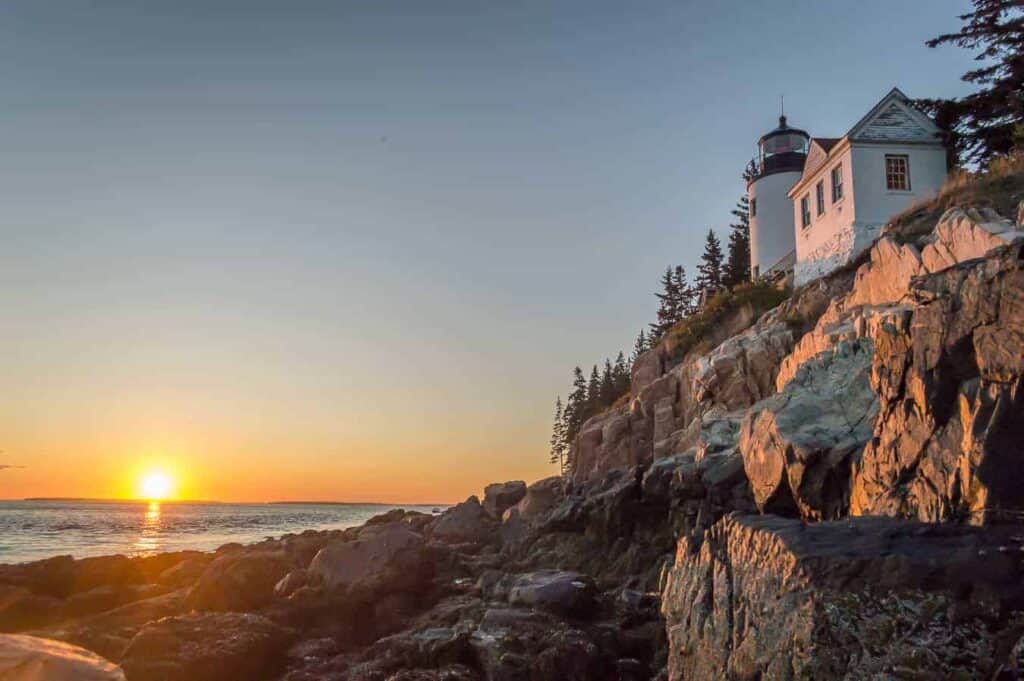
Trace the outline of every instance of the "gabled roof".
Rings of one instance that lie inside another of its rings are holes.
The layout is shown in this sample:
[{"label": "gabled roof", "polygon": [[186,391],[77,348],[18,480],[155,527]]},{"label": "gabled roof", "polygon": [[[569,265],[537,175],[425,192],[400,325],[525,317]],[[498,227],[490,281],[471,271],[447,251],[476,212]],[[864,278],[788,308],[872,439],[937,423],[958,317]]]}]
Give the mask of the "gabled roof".
[{"label": "gabled roof", "polygon": [[815,137],[810,141],[821,147],[827,155],[831,150],[842,138],[821,138]]},{"label": "gabled roof", "polygon": [[912,101],[898,88],[894,87],[859,120],[845,135],[852,141],[896,141],[939,142],[941,131],[928,116],[913,106]]},{"label": "gabled roof", "polygon": [[790,198],[800,192],[809,178],[817,174],[821,167],[827,164],[833,152],[839,153],[849,145],[856,143],[942,144],[940,130],[928,116],[913,106],[911,99],[895,86],[878,102],[841,138],[812,138],[808,155],[801,177],[789,191]]},{"label": "gabled roof", "polygon": [[810,144],[806,161],[802,172],[801,179],[815,174],[820,167],[827,162],[831,151],[838,143],[842,141],[842,138],[812,138]]}]

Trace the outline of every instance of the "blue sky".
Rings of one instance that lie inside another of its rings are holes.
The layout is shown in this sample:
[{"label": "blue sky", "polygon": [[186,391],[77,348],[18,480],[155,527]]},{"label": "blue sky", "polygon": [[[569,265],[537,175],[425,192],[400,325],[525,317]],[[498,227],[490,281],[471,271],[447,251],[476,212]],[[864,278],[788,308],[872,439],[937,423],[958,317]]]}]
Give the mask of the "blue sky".
[{"label": "blue sky", "polygon": [[[758,136],[775,125],[782,93],[791,123],[820,136],[839,136],[895,84],[912,96],[957,96],[971,56],[954,48],[927,49],[924,40],[956,27],[967,0],[831,2],[271,2],[11,1],[0,7],[0,182],[4,208],[0,254],[0,371],[8,394],[0,398],[0,449],[23,469],[0,472],[0,495],[105,493],[112,473],[80,491],[81,469],[117,468],[130,458],[175,460],[205,498],[460,498],[495,478],[545,476],[545,444],[554,395],[565,391],[574,364],[589,365],[630,346],[638,329],[652,319],[658,274],[671,262],[693,269],[709,226],[724,236],[731,208],[744,189],[739,177]],[[349,473],[373,459],[362,478]]]}]

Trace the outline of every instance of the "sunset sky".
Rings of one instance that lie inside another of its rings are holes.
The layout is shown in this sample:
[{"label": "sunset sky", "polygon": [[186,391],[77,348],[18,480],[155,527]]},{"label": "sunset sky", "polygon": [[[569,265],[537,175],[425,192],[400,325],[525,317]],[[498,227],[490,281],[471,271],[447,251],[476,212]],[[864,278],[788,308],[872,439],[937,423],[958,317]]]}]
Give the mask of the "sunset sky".
[{"label": "sunset sky", "polygon": [[0,499],[34,496],[131,497],[142,474],[157,467],[175,477],[179,497],[247,501],[297,499],[447,502],[462,499],[492,481],[551,476],[546,449],[554,398],[567,390],[574,364],[588,366],[631,346],[637,331],[653,317],[658,276],[668,263],[694,268],[708,226],[724,235],[756,138],[775,125],[782,92],[791,123],[820,136],[839,136],[895,84],[914,97],[962,95],[970,55],[954,48],[928,50],[923,41],[956,27],[968,0],[745,2],[356,1],[17,0],[0,5],[0,231]]}]

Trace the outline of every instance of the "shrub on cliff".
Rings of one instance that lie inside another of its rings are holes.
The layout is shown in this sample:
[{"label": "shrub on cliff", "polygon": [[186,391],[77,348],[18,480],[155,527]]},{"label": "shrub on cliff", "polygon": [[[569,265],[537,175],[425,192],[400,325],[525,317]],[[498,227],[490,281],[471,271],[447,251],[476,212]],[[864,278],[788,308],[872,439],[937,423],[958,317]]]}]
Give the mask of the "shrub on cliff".
[{"label": "shrub on cliff", "polygon": [[910,207],[892,219],[886,233],[904,244],[930,233],[946,209],[957,206],[987,207],[1004,216],[1013,217],[1019,203],[1024,197],[1024,151],[993,159],[986,170],[979,172],[962,170],[953,172],[936,195]]},{"label": "shrub on cliff", "polygon": [[738,285],[732,290],[723,290],[711,297],[700,311],[677,323],[667,331],[664,337],[673,348],[672,359],[673,363],[681,362],[687,354],[701,347],[710,336],[715,327],[731,314],[749,304],[758,315],[780,304],[788,297],[789,293],[770,284],[758,282],[748,282]]}]

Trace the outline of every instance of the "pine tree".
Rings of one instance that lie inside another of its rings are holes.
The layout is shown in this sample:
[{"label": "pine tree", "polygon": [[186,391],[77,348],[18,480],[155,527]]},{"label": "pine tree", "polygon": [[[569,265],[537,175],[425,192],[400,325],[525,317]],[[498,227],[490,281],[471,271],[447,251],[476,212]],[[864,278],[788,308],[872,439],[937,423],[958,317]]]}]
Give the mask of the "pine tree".
[{"label": "pine tree", "polygon": [[600,409],[601,401],[601,380],[597,365],[593,365],[589,381],[587,387],[586,411],[583,421],[596,413]]},{"label": "pine tree", "polygon": [[659,307],[657,313],[656,322],[649,325],[652,339],[658,338],[678,320],[679,314],[678,308],[680,297],[672,267],[668,266],[660,281],[662,292],[655,294],[659,301]]},{"label": "pine tree", "polygon": [[571,446],[575,439],[580,427],[585,419],[587,403],[587,383],[581,368],[577,366],[574,371],[573,389],[569,395],[564,410],[565,425],[563,432],[567,446]]},{"label": "pine tree", "polygon": [[677,304],[674,307],[675,317],[673,320],[673,324],[683,319],[687,316],[694,313],[696,309],[696,291],[688,284],[684,267],[677,265],[673,271],[673,278]]},{"label": "pine tree", "polygon": [[613,368],[610,360],[606,358],[601,376],[600,395],[600,407],[603,408],[610,406],[617,397],[613,374]]},{"label": "pine tree", "polygon": [[698,273],[695,283],[695,288],[701,292],[705,292],[709,296],[722,288],[722,275],[723,255],[720,242],[713,230],[709,229],[705,243],[705,249],[698,267]]},{"label": "pine tree", "polygon": [[1007,153],[1014,149],[1016,128],[1024,122],[1024,12],[1021,0],[972,0],[974,11],[958,16],[965,23],[958,32],[941,35],[925,43],[931,48],[950,43],[977,52],[975,59],[984,65],[963,75],[962,80],[980,86],[979,90],[962,98],[945,100],[919,100],[918,104],[935,117],[937,123],[948,132],[948,143],[961,162],[973,162],[985,167],[994,156]]},{"label": "pine tree", "polygon": [[624,354],[621,350],[616,358],[613,370],[613,379],[615,395],[614,399],[617,399],[629,391],[631,383],[631,376],[630,367],[625,358]]},{"label": "pine tree", "polygon": [[737,221],[730,225],[730,230],[728,244],[728,256],[723,268],[723,285],[731,289],[741,283],[750,279],[750,246],[749,223],[749,198],[744,194],[731,212]]},{"label": "pine tree", "polygon": [[645,331],[642,327],[635,341],[633,351],[631,357],[631,364],[635,362],[638,357],[649,349],[649,345],[648,340],[645,334]]},{"label": "pine tree", "polygon": [[560,471],[564,472],[564,457],[566,449],[565,435],[564,431],[565,423],[562,402],[560,396],[556,400],[555,411],[550,442],[550,463],[558,463]]},{"label": "pine tree", "polygon": [[757,160],[751,159],[745,168],[741,176],[744,181],[749,185],[760,173],[760,168]]}]

